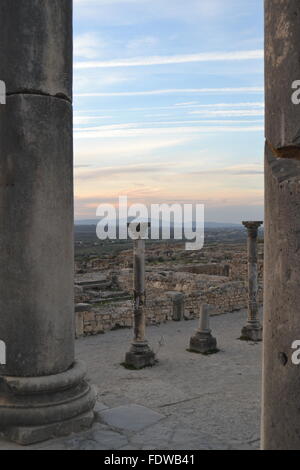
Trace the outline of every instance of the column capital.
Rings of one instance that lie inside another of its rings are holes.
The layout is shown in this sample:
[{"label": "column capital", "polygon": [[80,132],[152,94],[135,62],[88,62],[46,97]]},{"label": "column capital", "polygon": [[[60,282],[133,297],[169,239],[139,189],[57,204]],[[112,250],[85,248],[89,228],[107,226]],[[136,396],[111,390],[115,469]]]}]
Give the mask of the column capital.
[{"label": "column capital", "polygon": [[257,235],[258,228],[263,225],[263,221],[243,221],[242,223],[245,227],[247,230],[249,235]]}]

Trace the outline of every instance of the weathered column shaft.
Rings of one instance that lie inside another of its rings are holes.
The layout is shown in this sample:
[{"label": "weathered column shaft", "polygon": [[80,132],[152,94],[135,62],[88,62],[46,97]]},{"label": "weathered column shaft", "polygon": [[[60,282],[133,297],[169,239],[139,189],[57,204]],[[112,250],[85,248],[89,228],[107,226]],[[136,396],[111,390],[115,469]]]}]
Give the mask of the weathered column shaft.
[{"label": "weathered column shaft", "polygon": [[134,258],[133,262],[134,278],[134,341],[138,341],[142,342],[145,341],[145,306],[146,302],[145,283],[145,240],[139,239],[134,241]]},{"label": "weathered column shaft", "polygon": [[258,302],[257,298],[258,292],[258,278],[257,255],[257,245],[258,229],[262,222],[243,222],[243,223],[247,229],[247,247],[248,269],[248,324],[256,324],[259,322],[258,317]]},{"label": "weathered column shaft", "polygon": [[300,136],[299,132],[300,106],[292,102],[293,82],[300,79],[300,4],[299,0],[265,0],[265,56],[266,78],[266,141],[265,164],[265,262],[264,285],[264,327],[262,445],[264,449],[300,450],[300,414],[299,399],[300,393],[299,366],[293,365],[291,359],[293,342],[300,339],[300,318],[299,314],[300,296],[300,216]]},{"label": "weathered column shaft", "polygon": [[258,290],[258,280],[257,257],[257,243],[258,229],[262,224],[264,222],[253,221],[243,222],[243,224],[247,230],[247,249],[248,271],[248,312],[247,325],[242,330],[242,334],[241,339],[252,341],[262,341],[262,327],[259,320],[258,313],[258,302],[257,298]]},{"label": "weathered column shaft", "polygon": [[216,338],[212,337],[210,326],[210,312],[211,306],[207,304],[202,304],[200,308],[199,322],[199,326],[194,335],[190,339],[190,346],[189,350],[192,352],[195,352],[203,354],[209,354],[218,352],[217,347],[217,343]]},{"label": "weathered column shaft", "polygon": [[0,267],[0,338],[7,344],[7,364],[3,372],[5,375],[30,376],[56,374],[69,368],[74,361],[73,250],[73,159],[72,126],[72,2],[68,0],[43,0],[37,1],[11,0],[0,0],[0,78],[5,81],[8,95],[6,105],[0,107],[0,212],[1,226],[0,249],[1,260]]},{"label": "weathered column shaft", "polygon": [[248,232],[248,278],[249,296],[248,315],[248,319],[249,323],[257,323],[258,309],[257,299],[258,289],[258,282],[257,259],[257,232],[252,234]]},{"label": "weathered column shaft", "polygon": [[205,304],[204,303],[201,307],[201,309],[199,319],[199,332],[210,332],[209,321],[209,312],[210,306]]},{"label": "weathered column shaft", "polygon": [[172,296],[173,310],[172,315],[172,319],[175,321],[182,321],[184,318],[184,308],[185,310],[184,294],[182,293],[177,293]]},{"label": "weathered column shaft", "polygon": [[145,239],[148,229],[149,223],[133,223],[133,227],[129,223],[129,233],[131,231],[134,239],[133,262],[133,278],[134,310],[133,314],[134,332],[134,338],[130,350],[126,353],[125,360],[125,366],[140,369],[147,366],[151,366],[155,364],[155,355],[149,346],[145,336],[146,322],[146,314],[145,310],[146,304],[145,279]]},{"label": "weathered column shaft", "polygon": [[[84,380],[84,366],[74,362],[74,344],[73,197],[72,77],[72,0],[0,0],[0,78],[5,81],[8,95],[6,105],[0,107],[0,213],[1,225],[0,248],[0,339],[6,343],[6,364],[0,367],[0,428],[11,438],[23,444],[27,444],[53,436],[58,430],[73,431],[72,420],[93,407],[94,398],[89,386]],[[84,422],[91,421],[91,416]]]}]

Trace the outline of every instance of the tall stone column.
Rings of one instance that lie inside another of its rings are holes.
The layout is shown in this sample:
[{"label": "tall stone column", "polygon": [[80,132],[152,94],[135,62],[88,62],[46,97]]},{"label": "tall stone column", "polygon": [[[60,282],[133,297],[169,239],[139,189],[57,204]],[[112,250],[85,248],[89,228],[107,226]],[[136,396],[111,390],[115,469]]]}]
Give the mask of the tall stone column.
[{"label": "tall stone column", "polygon": [[145,314],[146,302],[145,279],[145,234],[148,228],[148,224],[137,224],[135,235],[138,234],[136,239],[134,239],[133,262],[133,282],[134,304],[134,337],[132,345],[129,352],[126,354],[125,365],[136,369],[140,369],[155,364],[155,356],[153,352],[150,348],[145,336],[146,321]]},{"label": "tall stone column", "polygon": [[6,83],[7,95],[6,105],[0,107],[0,307],[0,340],[6,344],[6,364],[0,366],[0,430],[9,438],[21,444],[29,444],[91,425],[93,418],[94,392],[85,380],[85,365],[74,360],[73,241],[73,160],[72,127],[72,0],[0,0],[0,78]]},{"label": "tall stone column", "polygon": [[266,141],[265,164],[265,254],[264,293],[264,332],[263,377],[262,440],[263,449],[300,450],[300,410],[299,401],[300,393],[299,366],[292,364],[292,342],[300,339],[300,317],[299,313],[300,297],[300,137],[299,129],[300,115],[300,105],[293,95],[296,81],[300,80],[300,2],[296,0],[265,0],[265,56],[266,78]]},{"label": "tall stone column", "polygon": [[262,327],[258,315],[258,302],[257,298],[258,290],[258,281],[257,258],[257,243],[258,229],[264,222],[253,221],[255,222],[243,222],[243,225],[246,227],[248,236],[247,242],[248,252],[248,318],[247,325],[242,330],[242,339],[253,341],[262,341]]}]

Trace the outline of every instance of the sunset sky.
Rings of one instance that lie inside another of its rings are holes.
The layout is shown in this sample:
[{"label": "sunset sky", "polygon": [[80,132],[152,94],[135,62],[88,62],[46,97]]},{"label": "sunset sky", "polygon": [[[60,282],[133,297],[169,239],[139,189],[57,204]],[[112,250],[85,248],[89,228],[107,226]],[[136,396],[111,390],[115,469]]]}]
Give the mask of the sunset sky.
[{"label": "sunset sky", "polygon": [[263,69],[263,0],[74,0],[74,132],[75,154],[75,219],[96,219],[96,207],[103,202],[116,203],[119,195],[127,195],[131,202],[159,203],[192,202],[205,204],[206,221],[239,222],[243,219],[263,219],[263,152],[264,138]]}]

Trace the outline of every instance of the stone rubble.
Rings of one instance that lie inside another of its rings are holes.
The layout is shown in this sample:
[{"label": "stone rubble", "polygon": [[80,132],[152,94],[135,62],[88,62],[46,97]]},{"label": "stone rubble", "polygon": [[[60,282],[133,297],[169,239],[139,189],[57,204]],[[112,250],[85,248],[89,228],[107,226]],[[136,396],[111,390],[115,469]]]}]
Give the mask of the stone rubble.
[{"label": "stone rubble", "polygon": [[[167,251],[165,243],[146,245],[146,294],[147,298],[146,317],[146,325],[159,325],[169,321],[181,319],[190,320],[198,318],[201,304],[208,304],[212,306],[211,315],[217,315],[246,308],[248,300],[247,275],[247,252],[245,244],[208,246],[199,252],[187,252],[182,245],[168,246]],[[76,337],[101,334],[112,330],[133,327],[133,309],[132,286],[133,279],[132,260],[132,250],[125,250],[116,255],[105,255],[105,258],[94,259],[89,262],[76,262],[75,291],[76,306],[75,311]],[[258,272],[259,282],[258,303],[262,304],[263,243],[258,243]],[[178,299],[180,299],[181,306],[178,312]]]}]

